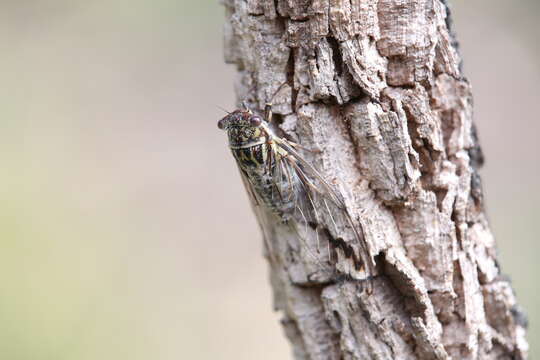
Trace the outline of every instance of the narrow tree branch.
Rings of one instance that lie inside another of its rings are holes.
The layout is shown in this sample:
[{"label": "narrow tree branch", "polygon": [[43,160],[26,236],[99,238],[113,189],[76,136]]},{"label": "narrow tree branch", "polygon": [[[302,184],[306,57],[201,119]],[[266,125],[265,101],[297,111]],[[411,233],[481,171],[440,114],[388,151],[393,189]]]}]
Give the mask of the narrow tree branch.
[{"label": "narrow tree branch", "polygon": [[[319,151],[305,155],[332,184],[339,184],[349,211],[361,225],[372,256],[378,264],[373,294],[364,291],[366,282],[354,277],[350,257],[339,247],[331,247],[332,266],[350,277],[338,278],[327,275],[304,248],[295,233],[268,214],[261,214],[259,220],[269,244],[270,258],[279,259],[270,269],[276,308],[283,313],[282,324],[298,359],[525,359],[527,351],[524,318],[518,307],[509,282],[501,275],[496,258],[495,245],[484,211],[481,184],[477,169],[483,161],[472,119],[471,88],[461,72],[456,43],[448,28],[451,23],[445,3],[439,0],[224,0],[227,16],[225,27],[225,61],[236,64],[238,71],[237,96],[254,109],[262,110],[280,86],[287,84],[274,98],[274,110],[283,133],[307,147]],[[307,227],[304,234],[310,246],[316,247],[316,230]],[[328,230],[322,242],[337,242]],[[329,219],[322,219],[318,227],[329,228]]]}]

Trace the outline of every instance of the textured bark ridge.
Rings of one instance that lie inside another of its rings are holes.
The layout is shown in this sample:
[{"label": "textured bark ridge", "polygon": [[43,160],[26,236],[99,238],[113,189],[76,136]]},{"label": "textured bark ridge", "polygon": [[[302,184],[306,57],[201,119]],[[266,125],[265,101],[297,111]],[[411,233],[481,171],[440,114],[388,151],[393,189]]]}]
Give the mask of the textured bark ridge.
[{"label": "textured bark ridge", "polygon": [[[378,265],[373,294],[365,292],[365,281],[329,278],[319,273],[316,264],[300,245],[296,235],[269,215],[258,216],[276,262],[270,269],[276,308],[283,313],[282,324],[298,359],[526,359],[525,321],[508,280],[503,277],[497,264],[495,244],[485,216],[480,178],[476,170],[483,162],[472,120],[471,87],[460,71],[460,59],[451,30],[446,3],[435,0],[224,0],[227,18],[225,25],[225,58],[238,68],[237,96],[255,110],[260,110],[282,84],[286,83],[274,98],[274,110],[284,133],[306,146],[321,151],[306,155],[332,183],[340,184],[350,212],[362,225],[371,253]],[[347,270],[351,261],[339,248],[333,248],[334,267]],[[306,229],[306,237],[313,242],[313,231]]]}]

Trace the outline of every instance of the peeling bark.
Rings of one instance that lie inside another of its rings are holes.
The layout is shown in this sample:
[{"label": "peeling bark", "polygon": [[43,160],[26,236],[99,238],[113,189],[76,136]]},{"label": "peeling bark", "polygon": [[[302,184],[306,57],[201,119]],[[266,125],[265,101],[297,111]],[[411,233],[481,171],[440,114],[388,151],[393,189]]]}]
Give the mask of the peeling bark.
[{"label": "peeling bark", "polygon": [[[461,73],[459,56],[446,3],[439,0],[224,0],[227,17],[225,25],[225,59],[238,68],[237,96],[253,109],[262,109],[282,84],[286,84],[274,99],[274,111],[280,119],[280,127],[288,136],[319,152],[308,156],[329,181],[342,184],[348,209],[361,223],[372,255],[379,265],[372,295],[363,290],[364,282],[349,278],[337,279],[326,277],[300,245],[296,236],[269,216],[261,220],[267,240],[273,245],[268,255],[280,261],[270,269],[276,309],[283,313],[282,323],[296,359],[523,359],[527,357],[526,325],[508,280],[501,274],[496,258],[495,243],[486,218],[478,169],[483,160],[472,119],[472,98],[470,85]],[[334,266],[343,272],[350,267],[350,259],[334,248]],[[313,234],[308,232],[305,236],[314,243]]]}]

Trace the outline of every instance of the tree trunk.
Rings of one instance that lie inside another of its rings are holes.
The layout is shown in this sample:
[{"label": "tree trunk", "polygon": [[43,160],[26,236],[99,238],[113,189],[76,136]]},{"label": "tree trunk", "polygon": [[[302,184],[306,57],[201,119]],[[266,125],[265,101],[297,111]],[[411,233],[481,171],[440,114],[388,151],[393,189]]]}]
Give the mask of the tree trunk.
[{"label": "tree trunk", "polygon": [[[280,260],[270,268],[275,307],[283,313],[282,323],[297,359],[525,359],[528,346],[525,338],[526,319],[518,307],[508,279],[501,275],[496,258],[495,243],[486,218],[478,168],[483,161],[472,119],[471,88],[461,72],[457,46],[450,28],[451,22],[445,1],[435,0],[224,0],[227,16],[225,27],[225,58],[238,67],[237,96],[253,109],[261,110],[281,85],[285,84],[274,98],[274,110],[281,128],[287,135],[307,146],[321,151],[307,156],[331,183],[340,184],[349,212],[360,221],[372,256],[378,265],[372,295],[363,290],[366,282],[348,278],[334,279],[314,276],[316,263],[299,248],[297,237],[278,222],[259,218],[270,246],[270,257]],[[332,249],[334,267],[347,270],[350,259],[337,249]]]}]

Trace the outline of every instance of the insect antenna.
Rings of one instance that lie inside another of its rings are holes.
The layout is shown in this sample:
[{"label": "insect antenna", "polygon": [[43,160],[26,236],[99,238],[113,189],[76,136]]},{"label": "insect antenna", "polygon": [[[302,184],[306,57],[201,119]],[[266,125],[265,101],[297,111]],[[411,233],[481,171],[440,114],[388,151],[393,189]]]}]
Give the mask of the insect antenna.
[{"label": "insect antenna", "polygon": [[217,108],[223,111],[228,114],[230,114],[232,113],[222,107],[218,105],[215,105]]}]

